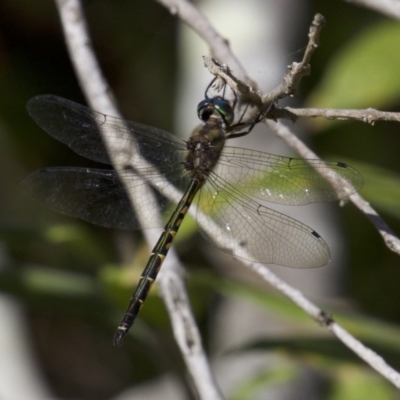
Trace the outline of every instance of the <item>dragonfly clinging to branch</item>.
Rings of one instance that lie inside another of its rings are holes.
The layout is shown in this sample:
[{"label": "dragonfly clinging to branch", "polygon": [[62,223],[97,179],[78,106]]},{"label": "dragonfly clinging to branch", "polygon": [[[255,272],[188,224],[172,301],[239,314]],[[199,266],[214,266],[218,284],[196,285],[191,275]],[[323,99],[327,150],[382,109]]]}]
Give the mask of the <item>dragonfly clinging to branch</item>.
[{"label": "dragonfly clinging to branch", "polygon": [[[362,178],[358,172],[344,163],[297,159],[225,145],[227,140],[247,134],[255,124],[234,123],[236,102],[231,103],[222,96],[206,97],[198,106],[198,116],[203,122],[186,141],[163,130],[99,113],[76,103],[53,95],[43,95],[32,98],[27,105],[28,112],[41,128],[82,156],[109,165],[110,159],[100,133],[114,139],[117,131],[126,133],[138,152],[132,172],[128,170],[121,172],[128,175],[124,181],[129,190],[137,191],[138,203],[149,210],[166,211],[170,203],[162,195],[162,189],[172,185],[183,191],[182,197],[165,226],[164,231],[153,250],[124,316],[114,336],[114,345],[121,346],[124,337],[132,325],[155,279],[190,205],[195,201],[199,211],[197,217],[201,233],[221,250],[237,254],[242,258],[267,264],[272,263],[295,268],[312,268],[327,264],[330,259],[329,248],[317,232],[297,220],[261,205],[256,199],[286,205],[302,205],[346,198],[362,186]],[[23,189],[51,209],[101,226],[125,229],[139,229],[156,227],[151,220],[140,224],[116,170],[72,167],[57,167],[36,170],[23,181]],[[153,191],[160,190],[154,203],[140,188],[148,177]],[[322,175],[329,170],[333,171],[328,182]]]}]

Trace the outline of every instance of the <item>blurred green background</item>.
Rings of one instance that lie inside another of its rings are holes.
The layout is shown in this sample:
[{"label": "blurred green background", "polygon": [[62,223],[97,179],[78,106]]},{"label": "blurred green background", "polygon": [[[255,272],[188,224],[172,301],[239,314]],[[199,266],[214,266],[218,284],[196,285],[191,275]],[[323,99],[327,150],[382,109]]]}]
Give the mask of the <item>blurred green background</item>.
[{"label": "blurred green background", "polygon": [[[111,345],[112,335],[149,253],[138,232],[120,232],[95,226],[47,211],[21,194],[17,185],[29,172],[40,167],[69,165],[98,166],[81,158],[43,132],[28,116],[25,109],[26,102],[36,94],[52,93],[84,104],[84,100],[67,54],[56,9],[51,0],[3,0],[0,4],[0,222],[0,290],[22,305],[26,334],[41,370],[55,397],[66,398],[106,399],[135,382],[142,382],[170,370],[185,379],[185,368],[173,339],[164,308],[154,289],[122,351],[116,351]],[[312,60],[312,75],[302,82],[299,98],[302,106],[345,108],[373,107],[388,111],[398,111],[400,106],[400,24],[370,11],[341,2],[304,1],[309,16],[293,45],[293,53],[305,45],[309,23],[315,12],[321,12],[329,22],[322,34],[322,43]],[[177,83],[177,19],[153,1],[84,1],[89,27],[100,62],[125,118],[173,131],[174,99]],[[279,348],[295,359],[299,358],[326,374],[330,389],[329,399],[395,398],[391,387],[331,338],[315,339],[319,328],[281,296],[227,280],[213,272],[198,247],[198,234],[190,233],[180,237],[178,249],[189,272],[188,286],[206,347],[210,308],[220,295],[238,297],[269,309],[295,323],[307,325],[310,335],[301,340],[295,337],[276,342],[268,340],[248,345],[260,351]],[[362,214],[350,205],[340,211],[351,258],[344,285],[352,313],[343,307],[328,307],[345,327],[385,355],[394,367],[400,367],[400,304],[399,300],[400,258],[386,248],[376,230]],[[321,157],[348,162],[362,173],[365,183],[361,193],[379,212],[395,232],[400,232],[400,128],[396,123],[378,123],[374,126],[353,122],[315,120],[304,122],[312,138],[312,147]],[[265,383],[288,379],[280,376],[267,375],[256,378]],[[242,389],[246,394],[255,389],[250,384]],[[300,60],[297,52],[290,61]],[[364,389],[370,396],[361,397]]]}]

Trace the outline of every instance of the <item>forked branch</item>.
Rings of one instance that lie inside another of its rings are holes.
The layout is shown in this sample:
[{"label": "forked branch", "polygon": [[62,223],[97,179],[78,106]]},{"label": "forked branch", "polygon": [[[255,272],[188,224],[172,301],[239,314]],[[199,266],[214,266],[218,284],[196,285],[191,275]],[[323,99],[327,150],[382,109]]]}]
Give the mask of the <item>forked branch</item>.
[{"label": "forked branch", "polygon": [[[295,109],[280,109],[275,105],[279,99],[295,93],[302,78],[308,74],[310,58],[318,44],[320,31],[326,22],[318,13],[314,19],[310,29],[308,46],[302,61],[291,65],[288,72],[279,86],[269,93],[263,96],[257,92],[262,99],[262,106],[257,100],[255,104],[260,111],[267,109],[271,103],[275,104],[265,116],[267,125],[279,136],[284,140],[305,159],[318,159],[317,155],[310,150],[291,130],[282,124],[271,120],[281,117],[292,119],[307,113],[307,109],[300,110],[298,116]],[[324,325],[330,330],[347,346],[400,389],[400,374],[388,365],[382,358],[353,337],[333,320]],[[244,263],[253,269],[267,281],[290,298],[313,318],[319,320],[321,315],[327,315],[303,296],[299,291],[283,282],[269,271],[266,267],[259,264]],[[363,214],[370,220],[380,233],[385,243],[390,250],[400,255],[400,240],[385,222],[366,200],[356,193],[349,198]],[[377,120],[392,120],[399,121],[400,113],[391,113],[367,110],[323,110],[318,116],[314,108],[312,117],[320,116],[331,119],[336,115],[341,119],[345,118],[354,119],[373,124]],[[236,93],[241,92],[246,96],[250,93],[255,92],[253,88],[237,78],[229,76],[228,82]],[[206,65],[211,73],[225,79],[227,67],[221,68],[219,63],[209,57],[206,61]]]}]

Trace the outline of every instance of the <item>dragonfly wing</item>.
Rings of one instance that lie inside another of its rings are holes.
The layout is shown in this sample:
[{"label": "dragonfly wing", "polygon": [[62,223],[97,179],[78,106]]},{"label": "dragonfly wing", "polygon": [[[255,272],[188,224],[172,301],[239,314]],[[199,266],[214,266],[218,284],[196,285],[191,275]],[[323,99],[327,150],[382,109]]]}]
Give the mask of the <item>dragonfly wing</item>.
[{"label": "dragonfly wing", "polygon": [[131,206],[129,199],[115,170],[91,169],[74,167],[43,168],[30,174],[21,184],[22,190],[54,211],[67,215],[80,218],[91,223],[106,227],[125,229],[136,229],[160,227],[159,221],[153,221],[154,210],[162,211],[167,208],[170,203],[153,190],[153,196],[148,196],[149,187],[143,184],[144,182],[131,174],[128,178],[129,184],[137,193],[137,200],[147,212],[139,222]]},{"label": "dragonfly wing", "polygon": [[105,146],[102,141],[99,129],[101,125],[103,134],[112,139],[121,136],[134,143],[142,156],[153,164],[168,164],[180,162],[183,157],[182,152],[186,147],[183,140],[165,131],[149,126],[102,114],[74,102],[52,95],[43,95],[32,98],[27,105],[27,109],[30,115],[40,127],[53,137],[67,145],[78,154],[95,161],[110,164],[110,160]]},{"label": "dragonfly wing", "polygon": [[[253,150],[231,147],[225,147],[215,171],[215,173],[230,182],[235,182],[235,186],[244,192],[259,199],[274,203],[289,205],[303,205],[311,203],[331,201],[346,198],[360,189],[363,184],[363,179],[357,171],[348,165],[340,162],[325,162],[321,160],[306,160],[274,155]],[[351,185],[353,189],[349,189],[344,185],[343,180]],[[329,174],[329,181],[325,178]]]},{"label": "dragonfly wing", "polygon": [[[296,268],[308,268],[317,267],[327,264],[330,259],[330,252],[326,243],[314,230],[300,222],[288,216],[263,206],[251,199],[240,194],[234,187],[219,179],[217,175],[211,173],[206,185],[199,194],[198,201],[199,209],[207,216],[212,216],[212,221],[199,213],[197,217],[202,235],[222,250],[229,253],[232,248],[237,251],[239,257],[255,262],[270,264],[276,264]],[[214,241],[215,234],[218,238],[218,242]]]}]

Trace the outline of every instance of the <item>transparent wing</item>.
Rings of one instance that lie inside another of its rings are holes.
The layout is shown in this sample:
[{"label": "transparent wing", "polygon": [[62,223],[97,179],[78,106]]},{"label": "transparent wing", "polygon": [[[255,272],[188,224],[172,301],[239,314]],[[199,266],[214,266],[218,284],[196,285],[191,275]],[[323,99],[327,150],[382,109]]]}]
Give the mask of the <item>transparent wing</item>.
[{"label": "transparent wing", "polygon": [[[299,205],[347,197],[352,193],[342,188],[342,178],[353,185],[357,191],[362,185],[362,178],[355,170],[343,163],[327,163],[317,160],[302,160],[226,146],[218,163],[198,197],[200,210],[212,216],[225,235],[217,234],[214,224],[198,218],[206,227],[202,233],[213,241],[206,231],[213,230],[223,241],[217,245],[223,250],[233,246],[247,259],[293,267],[316,267],[328,263],[330,255],[328,247],[315,231],[303,224],[287,216],[260,205],[242,192],[267,201],[290,205]],[[117,138],[119,132],[125,133],[124,137],[136,146],[141,157],[134,166],[141,176],[156,179],[152,186],[163,189],[170,183],[185,189],[188,183],[188,178],[183,166],[187,149],[184,141],[162,130],[98,113],[76,103],[55,96],[47,95],[33,98],[28,104],[28,112],[44,130],[82,156],[105,163],[110,162],[97,127],[101,125],[109,139]],[[139,225],[123,187],[115,171],[107,170],[62,167],[42,169],[28,176],[22,185],[24,190],[52,209],[103,226],[127,229],[138,229]],[[145,208],[147,221],[140,227],[147,228],[159,226],[151,218],[154,210],[163,211],[168,207],[168,202],[156,192],[156,200],[152,200],[143,189],[143,181],[126,171],[129,187],[137,191],[137,199]],[[331,167],[336,173],[331,176],[331,184],[321,175]],[[159,173],[155,175],[152,168],[147,168],[147,161],[156,167]]]},{"label": "transparent wing", "polygon": [[[128,175],[129,185],[137,193],[136,200],[146,213],[142,215],[141,226],[131,206],[129,199],[115,170],[91,169],[74,167],[43,168],[34,172],[24,179],[21,185],[23,191],[52,210],[102,226],[123,229],[135,229],[159,227],[159,223],[152,219],[155,210],[162,212],[171,204],[156,191],[151,189],[153,196],[147,196],[148,192],[143,190],[143,181],[132,174]],[[163,179],[159,181],[161,188],[169,183]]]},{"label": "transparent wing", "polygon": [[[29,113],[38,125],[55,138],[67,145],[79,155],[103,163],[111,163],[100,135],[99,126],[109,138],[119,137],[123,132],[130,142],[134,143],[140,155],[135,161],[135,170],[142,176],[153,179],[153,185],[161,189],[171,183],[181,189],[186,189],[188,180],[182,165],[187,151],[185,142],[169,133],[152,127],[101,114],[81,105],[53,95],[36,96],[28,102],[27,108]],[[103,226],[125,229],[140,229],[139,225],[123,186],[114,171],[108,170],[61,167],[42,169],[33,173],[25,179],[22,185],[25,192],[48,206],[53,210]],[[162,212],[169,204],[158,192],[153,190],[157,203],[152,198],[142,187],[143,181],[126,171],[131,186],[138,194],[138,200],[149,214],[148,222],[142,225],[142,229],[158,226],[150,219],[155,210]],[[148,165],[149,161],[158,172],[157,176]]]},{"label": "transparent wing", "polygon": [[[313,229],[290,217],[263,206],[241,193],[231,184],[212,173],[197,199],[199,208],[206,216],[212,216],[213,221],[217,223],[222,233],[218,234],[215,228],[214,223],[205,218],[199,213],[197,217],[202,235],[223,251],[229,252],[229,248],[235,248],[241,257],[255,262],[272,263],[295,268],[308,268],[317,267],[327,264],[330,259],[330,252],[326,243]],[[218,236],[218,243],[213,240],[214,235]]]},{"label": "transparent wing", "polygon": [[[216,175],[224,177],[228,181],[234,183],[237,188],[252,196],[265,201],[287,205],[303,205],[311,203],[331,201],[346,198],[360,189],[363,184],[363,179],[357,171],[348,165],[340,162],[326,162],[319,160],[306,160],[274,155],[253,150],[231,147],[225,147],[217,165],[214,171]],[[343,184],[342,179],[351,184],[355,190],[349,191]],[[330,174],[330,183],[323,175]]]},{"label": "transparent wing", "polygon": [[105,135],[112,139],[118,136],[118,132],[127,133],[130,141],[134,143],[142,156],[154,165],[177,163],[183,159],[186,148],[185,141],[165,131],[149,126],[99,113],[77,103],[52,95],[42,95],[33,98],[27,103],[27,111],[39,126],[54,138],[69,146],[73,151],[82,156],[98,162],[110,164],[110,160],[98,129],[100,125]]}]

